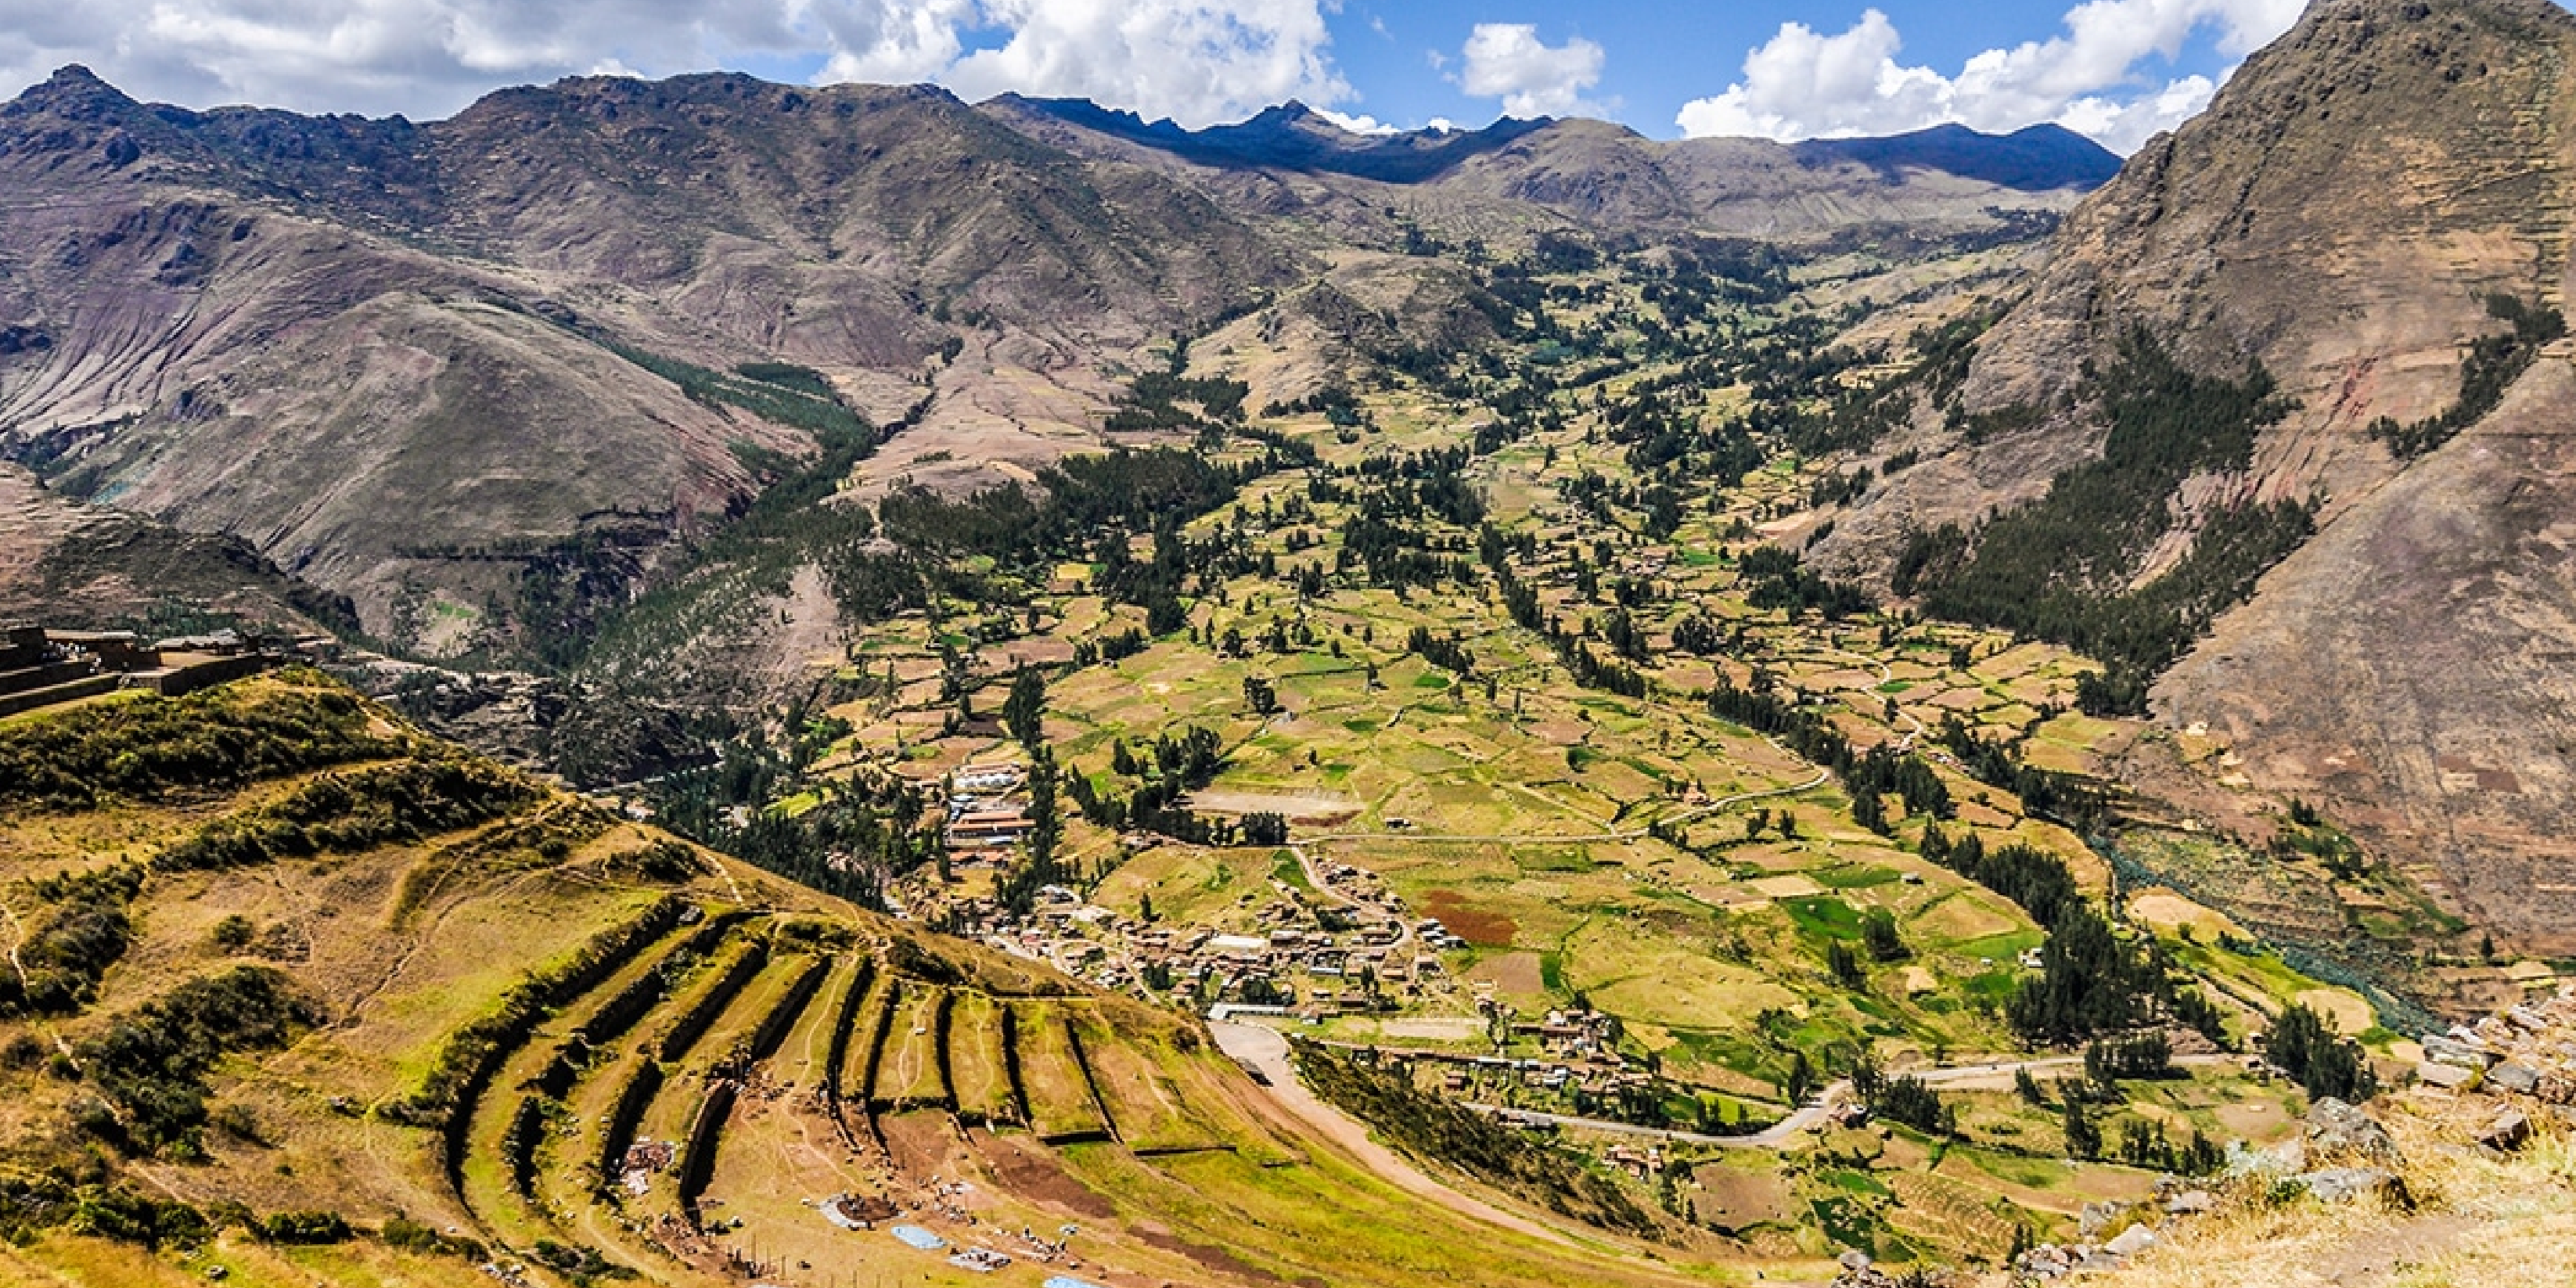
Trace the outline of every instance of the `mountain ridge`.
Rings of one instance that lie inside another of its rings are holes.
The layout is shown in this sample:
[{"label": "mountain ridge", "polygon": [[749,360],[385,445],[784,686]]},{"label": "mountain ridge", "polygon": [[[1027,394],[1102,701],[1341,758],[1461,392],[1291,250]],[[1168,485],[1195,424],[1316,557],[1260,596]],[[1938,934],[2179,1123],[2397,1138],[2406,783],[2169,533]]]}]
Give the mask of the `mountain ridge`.
[{"label": "mountain ridge", "polygon": [[[2576,16],[2537,0],[2337,0],[2313,6],[2288,35],[2250,57],[2204,115],[2151,143],[2068,217],[2026,297],[1994,321],[1948,408],[1927,411],[1900,440],[1933,457],[1843,520],[1820,554],[1832,566],[1885,573],[1911,534],[2030,504],[2103,450],[2094,381],[2139,327],[2211,379],[2266,372],[2292,404],[2238,462],[2197,471],[2158,502],[2178,520],[2138,557],[2133,589],[2178,566],[2211,524],[2250,505],[2315,503],[2318,535],[2283,560],[2153,692],[2169,729],[2209,728],[2264,790],[2316,800],[2354,816],[2377,852],[2429,875],[2479,917],[2560,947],[2576,917],[2546,856],[2576,820],[2559,808],[2576,693],[2560,674],[2503,660],[2542,649],[2576,600],[2548,563],[2567,496],[2554,448],[2562,416],[2523,389],[2559,380],[2570,354],[2562,342],[2525,350],[2508,318],[2559,308],[2569,296],[2570,128],[2576,125]],[[2481,344],[2528,367],[2493,368],[2520,383],[2466,412],[2477,423],[2419,456],[2396,452],[2395,426],[2437,422],[2465,399]],[[2219,792],[2201,806],[2250,828],[2260,820]],[[2190,777],[2134,757],[2126,770],[2172,786]],[[2453,546],[2419,523],[2437,514],[2457,520]],[[2519,468],[2481,467],[2501,454]]]}]

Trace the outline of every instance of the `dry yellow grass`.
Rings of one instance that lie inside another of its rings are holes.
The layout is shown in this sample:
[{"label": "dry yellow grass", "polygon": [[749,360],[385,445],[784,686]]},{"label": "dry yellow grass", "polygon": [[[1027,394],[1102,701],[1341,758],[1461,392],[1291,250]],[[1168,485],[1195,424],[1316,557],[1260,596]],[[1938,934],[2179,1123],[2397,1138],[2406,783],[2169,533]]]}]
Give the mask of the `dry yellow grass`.
[{"label": "dry yellow grass", "polygon": [[2369,1202],[2330,1207],[2303,1200],[2277,1207],[2250,1204],[2174,1227],[2167,1240],[2118,1272],[2091,1280],[2105,1288],[2554,1288],[2567,1288],[2576,1262],[2576,1144],[2564,1123],[2539,1121],[2530,1144],[2508,1157],[2471,1144],[2476,1128],[2496,1110],[2492,1102],[2452,1102],[2420,1096],[2375,1107],[2409,1161],[2403,1171],[2418,1204],[2412,1213]]}]

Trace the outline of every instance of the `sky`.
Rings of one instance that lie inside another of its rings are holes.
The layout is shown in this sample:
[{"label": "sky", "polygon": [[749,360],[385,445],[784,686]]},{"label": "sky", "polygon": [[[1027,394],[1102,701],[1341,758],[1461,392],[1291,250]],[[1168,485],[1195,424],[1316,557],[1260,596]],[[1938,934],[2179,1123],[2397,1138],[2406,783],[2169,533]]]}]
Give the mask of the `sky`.
[{"label": "sky", "polygon": [[1744,134],[1778,139],[1894,133],[1952,121],[1996,132],[2052,121],[2125,153],[2197,112],[2244,55],[2290,28],[2302,0],[1985,0],[1973,5],[1912,0],[1074,0],[0,0],[0,93],[13,94],[66,63],[82,63],[137,97],[198,107],[234,104],[439,119],[494,88],[593,73],[656,76],[722,68],[793,82],[939,82],[971,101],[1007,91],[1088,99],[1196,127],[1233,120],[1293,97],[1360,129],[1482,126],[1502,115],[1604,117],[1656,138]]}]

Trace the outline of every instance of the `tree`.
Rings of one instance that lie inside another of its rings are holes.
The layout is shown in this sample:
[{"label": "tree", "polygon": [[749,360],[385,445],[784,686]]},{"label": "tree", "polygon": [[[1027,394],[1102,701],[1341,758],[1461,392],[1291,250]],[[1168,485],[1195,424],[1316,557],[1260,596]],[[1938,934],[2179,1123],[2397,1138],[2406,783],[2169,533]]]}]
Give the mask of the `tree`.
[{"label": "tree", "polygon": [[1002,720],[1010,735],[1025,747],[1035,750],[1043,738],[1043,719],[1046,695],[1044,677],[1036,668],[1023,664],[1016,672],[1002,710]]},{"label": "tree", "polygon": [[2080,1097],[2068,1094],[2064,1099],[2062,1124],[2068,1153],[2073,1158],[2092,1159],[2100,1156],[2103,1140],[2099,1126],[2086,1111]]},{"label": "tree", "polygon": [[1793,1106],[1802,1105],[1816,1089],[1816,1076],[1812,1065],[1803,1051],[1793,1051],[1789,1071],[1781,1084],[1783,1096]]},{"label": "tree", "polygon": [[1243,679],[1242,688],[1246,703],[1255,713],[1265,717],[1277,712],[1279,707],[1274,686],[1267,678],[1247,674]]},{"label": "tree", "polygon": [[2046,1099],[2044,1092],[2026,1064],[2015,1068],[2015,1089],[2021,1098],[2032,1105],[2044,1104]]},{"label": "tree", "polygon": [[2311,1098],[2333,1097],[2354,1102],[2370,1099],[2378,1089],[2376,1074],[2359,1046],[2337,1035],[2317,1013],[2303,1004],[2292,1003],[2278,1018],[2266,1043],[2266,1058],[2302,1085]]},{"label": "tree", "polygon": [[1150,894],[1150,892],[1140,894],[1139,919],[1146,923],[1154,923],[1157,919]]},{"label": "tree", "polygon": [[1827,959],[1829,970],[1836,982],[1847,988],[1858,990],[1866,984],[1866,978],[1856,955],[1845,945],[1838,940],[1828,944]]},{"label": "tree", "polygon": [[1873,958],[1881,963],[1900,960],[1911,955],[1900,935],[1892,912],[1884,907],[1872,907],[1865,916],[1863,923],[1864,943]]}]

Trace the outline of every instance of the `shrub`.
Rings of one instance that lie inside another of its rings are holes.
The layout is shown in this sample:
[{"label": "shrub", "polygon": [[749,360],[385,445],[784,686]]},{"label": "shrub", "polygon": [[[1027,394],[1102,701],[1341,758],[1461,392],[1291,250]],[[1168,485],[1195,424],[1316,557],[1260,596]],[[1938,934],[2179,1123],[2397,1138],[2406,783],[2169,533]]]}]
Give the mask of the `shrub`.
[{"label": "shrub", "polygon": [[283,973],[265,966],[242,966],[221,974],[192,979],[110,1022],[105,1029],[78,1045],[80,1060],[97,1089],[121,1111],[122,1121],[86,1124],[95,1133],[128,1150],[186,1159],[202,1156],[201,1131],[208,1118],[204,1077],[222,1057],[233,1052],[283,1047],[294,1029],[316,1018]]},{"label": "shrub", "polygon": [[343,1218],[335,1212],[323,1210],[294,1210],[274,1213],[260,1221],[256,1229],[257,1235],[268,1242],[287,1244],[329,1244],[343,1242],[351,1238],[352,1230]]}]

